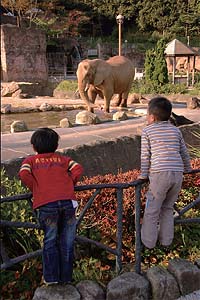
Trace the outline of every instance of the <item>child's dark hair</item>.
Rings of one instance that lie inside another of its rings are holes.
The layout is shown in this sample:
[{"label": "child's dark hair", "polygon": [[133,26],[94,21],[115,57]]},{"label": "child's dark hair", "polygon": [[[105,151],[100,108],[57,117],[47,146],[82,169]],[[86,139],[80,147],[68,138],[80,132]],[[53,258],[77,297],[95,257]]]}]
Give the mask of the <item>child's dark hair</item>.
[{"label": "child's dark hair", "polygon": [[172,109],[172,105],[170,101],[167,98],[163,97],[156,97],[151,99],[148,105],[148,113],[154,115],[156,119],[156,120],[161,121],[165,121],[169,120],[171,113]]},{"label": "child's dark hair", "polygon": [[35,151],[37,151],[38,154],[55,152],[58,146],[59,135],[52,129],[48,128],[40,128],[34,132],[32,136],[30,141],[33,146]]}]

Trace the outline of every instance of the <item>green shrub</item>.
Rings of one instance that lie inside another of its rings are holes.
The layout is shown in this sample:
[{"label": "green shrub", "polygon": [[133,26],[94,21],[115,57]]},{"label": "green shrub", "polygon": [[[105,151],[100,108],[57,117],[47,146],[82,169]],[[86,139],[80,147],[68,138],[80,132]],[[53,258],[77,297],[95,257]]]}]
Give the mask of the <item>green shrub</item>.
[{"label": "green shrub", "polygon": [[76,89],[77,91],[78,85],[76,80],[63,80],[65,81],[61,81],[56,88],[56,90],[61,91],[74,91],[75,93]]}]

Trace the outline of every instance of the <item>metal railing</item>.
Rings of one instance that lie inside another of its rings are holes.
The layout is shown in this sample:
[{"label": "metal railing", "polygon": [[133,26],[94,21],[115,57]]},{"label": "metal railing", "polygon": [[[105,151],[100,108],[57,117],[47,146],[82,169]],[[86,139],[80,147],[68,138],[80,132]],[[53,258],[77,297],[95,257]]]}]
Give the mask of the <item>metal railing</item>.
[{"label": "metal railing", "polygon": [[[80,243],[90,243],[111,253],[116,256],[116,269],[118,273],[122,267],[122,240],[123,196],[123,190],[131,187],[135,187],[135,271],[140,274],[141,272],[141,240],[140,235],[141,195],[141,190],[144,184],[147,183],[147,180],[138,180],[128,183],[99,184],[75,186],[75,191],[95,190],[83,209],[77,219],[77,228],[79,227],[87,211],[92,205],[96,197],[100,194],[103,189],[115,189],[117,197],[117,218],[116,247],[115,249],[99,242],[79,235],[76,236],[76,241]],[[1,269],[6,269],[15,264],[30,258],[38,256],[42,254],[42,249],[13,258],[9,258],[1,240],[1,255],[3,263],[1,265]],[[182,217],[187,211],[200,203],[200,193],[197,199],[180,210],[178,208],[176,204],[174,208],[176,212],[175,218],[175,224],[200,223],[200,218],[191,218],[183,219]],[[36,219],[36,223],[26,222],[17,222],[5,220],[1,220],[1,226],[5,227],[30,228],[41,229],[35,213],[33,209],[33,213]],[[1,203],[27,200],[32,209],[31,193],[25,194],[1,198]],[[200,169],[193,170],[189,173],[199,173]]]}]

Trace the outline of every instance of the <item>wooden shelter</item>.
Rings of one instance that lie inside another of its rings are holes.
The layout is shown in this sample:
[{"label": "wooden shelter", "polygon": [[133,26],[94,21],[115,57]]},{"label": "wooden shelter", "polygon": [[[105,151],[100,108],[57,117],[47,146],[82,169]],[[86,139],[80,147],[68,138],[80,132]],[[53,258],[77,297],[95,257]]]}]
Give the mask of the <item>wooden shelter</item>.
[{"label": "wooden shelter", "polygon": [[187,81],[187,86],[189,86],[190,80],[190,61],[192,57],[193,59],[192,70],[192,87],[194,84],[195,64],[195,59],[196,55],[198,55],[196,51],[191,47],[188,46],[176,39],[174,39],[174,40],[167,44],[166,48],[164,52],[166,55],[166,57],[172,57],[173,59],[173,65],[172,80],[173,84],[175,83],[175,79],[176,75],[175,76],[176,66],[176,58],[179,57],[186,57],[187,59],[187,75],[186,73]]}]

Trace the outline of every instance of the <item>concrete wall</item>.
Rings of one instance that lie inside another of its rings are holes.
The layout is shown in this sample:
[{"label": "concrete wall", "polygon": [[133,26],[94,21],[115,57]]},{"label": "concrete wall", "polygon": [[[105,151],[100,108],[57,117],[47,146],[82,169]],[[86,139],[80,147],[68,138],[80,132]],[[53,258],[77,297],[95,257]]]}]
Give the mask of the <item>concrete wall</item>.
[{"label": "concrete wall", "polygon": [[[140,169],[140,161],[141,139],[140,135],[131,135],[130,137],[126,136],[115,139],[100,141],[85,145],[74,147],[70,149],[66,149],[58,150],[62,153],[71,157],[75,160],[81,163],[84,167],[84,176],[91,177],[97,175],[104,175],[109,173],[116,174],[120,172],[126,172],[132,169]],[[200,125],[198,123],[179,127],[183,135],[183,137],[187,146],[199,147],[200,143],[199,138],[192,134],[196,132],[200,133]],[[4,167],[7,173],[10,178],[17,176],[23,158],[19,158],[12,160],[8,161],[1,164],[1,167]]]},{"label": "concrete wall", "polygon": [[1,26],[1,67],[2,79],[7,82],[11,81],[24,82],[43,82],[47,81],[48,77],[48,71],[46,59],[46,37],[44,33],[36,29],[32,29],[22,28],[9,24]]},{"label": "concrete wall", "polygon": [[[58,150],[65,155],[69,156],[80,163],[84,166],[84,175],[89,177],[97,175],[104,175],[110,173],[116,174],[120,171],[125,172],[131,169],[138,168],[139,170],[140,164],[140,136],[134,136],[130,137],[124,137],[117,139],[113,139],[109,141],[106,140],[95,143],[79,146],[68,149]],[[22,162],[23,158],[16,159],[10,160],[1,164],[1,167],[4,167],[7,173],[10,178],[17,176],[20,166]]]}]

